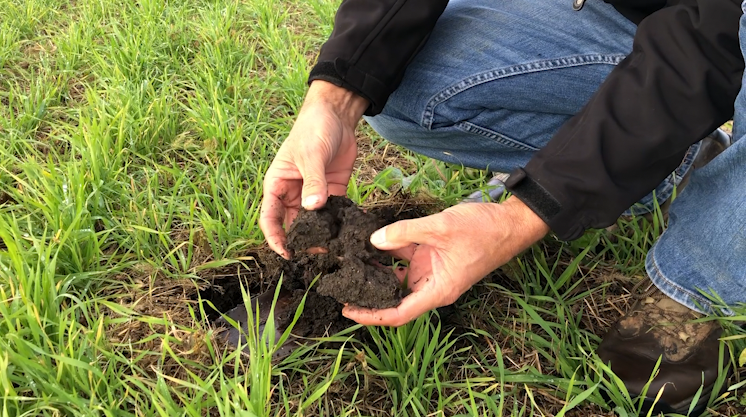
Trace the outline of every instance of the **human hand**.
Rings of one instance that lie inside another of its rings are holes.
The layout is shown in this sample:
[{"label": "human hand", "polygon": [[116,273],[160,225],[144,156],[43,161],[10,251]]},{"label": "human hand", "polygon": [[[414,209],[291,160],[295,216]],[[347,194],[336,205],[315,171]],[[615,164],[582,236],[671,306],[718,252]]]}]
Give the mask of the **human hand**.
[{"label": "human hand", "polygon": [[457,205],[437,214],[418,219],[401,221],[387,226],[375,232],[371,237],[371,243],[379,249],[389,251],[397,258],[409,260],[408,270],[397,271],[397,275],[403,282],[405,275],[411,292],[398,307],[381,310],[347,306],[343,309],[343,316],[365,325],[381,325],[400,326],[432,309],[453,303],[473,285],[495,269],[504,264],[548,233],[549,228],[536,214],[517,198],[511,197],[502,204],[486,203],[470,203]]},{"label": "human hand", "polygon": [[259,226],[264,233],[270,248],[286,259],[291,258],[286,246],[286,235],[282,224],[289,225],[296,216],[301,206],[309,210],[314,210],[324,206],[329,195],[345,195],[357,152],[354,130],[368,104],[367,100],[345,89],[326,82],[317,80],[312,83],[297,119],[289,135],[280,148],[264,178],[264,196],[260,213]]}]

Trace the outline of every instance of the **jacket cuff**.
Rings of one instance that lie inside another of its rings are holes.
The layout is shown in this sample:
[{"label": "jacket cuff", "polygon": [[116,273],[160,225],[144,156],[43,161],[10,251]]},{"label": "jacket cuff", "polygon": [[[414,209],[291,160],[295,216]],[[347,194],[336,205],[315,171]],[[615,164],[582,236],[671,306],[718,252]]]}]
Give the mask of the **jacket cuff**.
[{"label": "jacket cuff", "polygon": [[505,184],[507,189],[540,217],[547,224],[560,240],[568,241],[576,239],[582,236],[585,229],[577,219],[572,219],[576,221],[569,221],[568,217],[570,209],[565,209],[557,198],[556,198],[539,183],[529,176],[524,169],[518,168],[512,172]]},{"label": "jacket cuff", "polygon": [[391,92],[381,81],[364,72],[361,71],[354,66],[349,66],[345,60],[339,58],[334,61],[322,61],[317,63],[312,69],[309,75],[308,84],[315,80],[323,80],[347,89],[355,93],[369,101],[369,105],[364,114],[367,116],[373,116],[381,112]]}]

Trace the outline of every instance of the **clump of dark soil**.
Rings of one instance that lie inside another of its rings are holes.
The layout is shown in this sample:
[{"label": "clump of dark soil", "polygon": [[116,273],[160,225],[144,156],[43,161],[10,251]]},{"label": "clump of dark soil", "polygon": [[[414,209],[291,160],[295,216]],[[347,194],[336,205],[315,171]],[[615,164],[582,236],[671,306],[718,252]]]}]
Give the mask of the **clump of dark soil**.
[{"label": "clump of dark soil", "polygon": [[[440,206],[428,203],[389,205],[363,210],[354,205],[348,198],[330,197],[326,206],[318,211],[302,211],[288,230],[288,248],[295,254],[289,261],[266,249],[261,249],[252,254],[257,264],[244,267],[232,266],[204,278],[210,283],[208,288],[200,292],[201,298],[210,302],[213,307],[206,307],[207,319],[224,326],[219,318],[224,314],[241,323],[245,322],[246,309],[242,305],[241,285],[250,291],[254,306],[267,313],[273,301],[278,281],[283,278],[274,312],[274,324],[279,329],[284,329],[291,323],[302,298],[306,297],[302,313],[292,330],[293,335],[301,337],[318,337],[339,332],[355,324],[341,315],[343,303],[371,308],[386,308],[398,305],[402,296],[400,283],[392,271],[390,256],[379,251],[369,243],[369,236],[379,228],[396,221],[420,217],[438,210]],[[311,285],[318,276],[319,281]]]},{"label": "clump of dark soil", "polygon": [[357,207],[347,198],[333,196],[329,198],[328,202],[324,208],[314,211],[302,210],[288,231],[288,248],[294,255],[290,263],[283,266],[287,286],[294,288],[300,285],[307,287],[316,276],[321,274],[320,281],[316,288],[317,294],[332,297],[341,303],[364,307],[381,309],[395,307],[400,303],[402,296],[400,283],[389,266],[383,266],[390,258],[370,244],[369,239],[372,233],[386,224],[385,220],[373,213],[367,212]]}]

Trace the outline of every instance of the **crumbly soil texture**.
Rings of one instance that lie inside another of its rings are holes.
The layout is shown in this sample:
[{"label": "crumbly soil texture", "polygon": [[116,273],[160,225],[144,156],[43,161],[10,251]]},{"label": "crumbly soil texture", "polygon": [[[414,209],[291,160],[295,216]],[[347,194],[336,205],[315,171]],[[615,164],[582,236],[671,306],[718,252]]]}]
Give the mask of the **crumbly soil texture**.
[{"label": "crumbly soil texture", "polygon": [[[392,257],[376,249],[369,241],[371,234],[378,229],[397,220],[420,217],[432,211],[423,206],[415,206],[402,211],[392,206],[364,210],[358,207],[348,198],[331,196],[325,207],[314,211],[301,210],[287,232],[287,247],[292,253],[291,260],[286,260],[270,251],[262,251],[257,255],[262,265],[263,287],[275,288],[274,284],[282,277],[282,283],[275,313],[275,321],[278,327],[285,327],[290,323],[301,300],[306,297],[302,315],[293,328],[293,334],[303,337],[315,337],[334,333],[343,330],[353,323],[342,316],[341,312],[344,304],[377,309],[396,307],[401,301],[403,294],[402,286],[393,271]],[[224,290],[221,294],[202,294],[212,301],[218,310],[224,313],[240,303],[240,287],[234,289],[232,284],[221,279]],[[235,299],[231,296],[237,293],[239,297]]]},{"label": "crumbly soil texture", "polygon": [[330,197],[325,207],[316,211],[302,210],[288,231],[288,248],[293,254],[292,261],[282,264],[282,271],[284,278],[283,286],[294,289],[308,287],[317,275],[321,275],[315,291],[324,296],[332,297],[340,303],[369,308],[384,309],[398,306],[402,297],[401,284],[391,269],[391,258],[375,248],[369,241],[372,233],[388,223],[377,214],[364,211],[356,206],[349,199],[341,197]]},{"label": "crumbly soil texture", "polygon": [[287,247],[293,255],[289,261],[273,254],[265,256],[266,274],[272,279],[282,278],[282,297],[290,301],[287,306],[287,317],[279,317],[280,326],[290,321],[297,305],[305,294],[307,298],[301,318],[294,328],[294,334],[310,336],[341,331],[352,323],[341,315],[343,304],[379,309],[395,307],[401,302],[402,295],[401,284],[391,269],[391,258],[371,245],[369,239],[373,232],[394,220],[393,216],[382,216],[375,212],[368,212],[358,207],[348,198],[331,196],[323,208],[313,211],[301,210],[287,232]]}]

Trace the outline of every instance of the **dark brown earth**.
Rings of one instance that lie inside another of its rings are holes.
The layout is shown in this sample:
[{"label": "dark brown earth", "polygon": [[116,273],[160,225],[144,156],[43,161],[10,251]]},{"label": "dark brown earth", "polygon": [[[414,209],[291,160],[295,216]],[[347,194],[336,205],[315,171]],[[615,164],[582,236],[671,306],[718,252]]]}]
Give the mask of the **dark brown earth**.
[{"label": "dark brown earth", "polygon": [[[261,310],[268,310],[281,276],[282,282],[274,316],[277,328],[285,328],[292,322],[296,310],[305,294],[306,298],[302,314],[292,330],[293,335],[304,337],[317,337],[337,333],[355,324],[341,315],[343,303],[374,308],[383,308],[397,306],[402,296],[399,282],[391,268],[392,258],[374,248],[369,242],[370,235],[379,228],[399,220],[420,217],[437,210],[436,206],[420,205],[375,207],[368,210],[359,209],[348,198],[330,197],[327,206],[317,211],[302,211],[288,230],[288,248],[295,254],[289,262],[270,250],[261,250],[255,254],[260,273],[226,271],[222,277],[209,279],[211,286],[201,292],[201,298],[210,302],[214,308],[208,307],[208,320],[219,322],[220,313],[228,314],[243,301],[240,278],[244,278],[243,286],[248,289]],[[319,281],[311,285],[318,276]]]},{"label": "dark brown earth", "polygon": [[320,280],[316,288],[317,294],[332,297],[341,303],[370,308],[387,308],[396,307],[401,301],[401,285],[390,267],[383,266],[390,262],[390,258],[370,244],[369,239],[372,233],[387,223],[376,214],[364,211],[356,206],[347,198],[332,196],[323,209],[315,211],[302,210],[288,231],[288,248],[294,255],[290,263],[283,265],[286,279],[285,286],[294,287],[302,283],[306,288],[317,275],[321,274]]},{"label": "dark brown earth", "polygon": [[[248,288],[253,301],[259,304],[260,312],[267,313],[272,305],[279,276],[277,272],[282,270],[286,261],[272,252],[263,250],[254,255],[261,261],[259,268],[243,271],[244,279],[238,274],[229,272],[226,276],[209,279],[210,285],[200,292],[200,298],[210,303],[205,305],[208,320],[220,326],[229,327],[221,320],[221,314],[226,314],[242,323],[246,321],[233,316],[246,317],[241,287]],[[302,314],[292,331],[294,335],[302,337],[319,337],[336,333],[355,323],[341,316],[342,305],[332,298],[320,295],[313,290],[308,291],[288,274],[288,282],[283,277],[283,286],[280,290],[274,312],[275,323],[278,329],[285,329],[292,321],[296,311],[305,294],[306,298]],[[290,282],[294,282],[297,288],[292,288]]]}]

